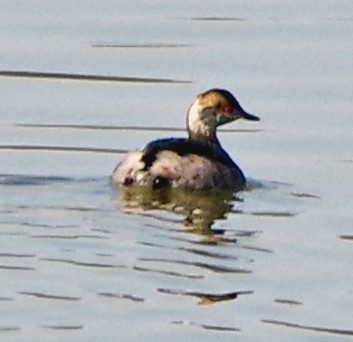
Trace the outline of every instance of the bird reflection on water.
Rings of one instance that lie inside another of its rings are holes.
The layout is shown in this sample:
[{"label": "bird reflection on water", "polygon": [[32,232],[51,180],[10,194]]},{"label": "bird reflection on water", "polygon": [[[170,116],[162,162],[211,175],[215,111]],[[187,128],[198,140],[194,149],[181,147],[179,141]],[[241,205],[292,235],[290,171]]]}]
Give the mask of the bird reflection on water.
[{"label": "bird reflection on water", "polygon": [[194,190],[194,191],[175,188],[160,189],[152,190],[150,188],[138,186],[120,188],[118,201],[118,205],[122,207],[124,211],[129,212],[160,210],[176,214],[181,216],[183,225],[193,232],[208,236],[221,235],[224,231],[212,228],[216,220],[225,220],[228,213],[237,211],[234,208],[237,199],[232,191],[214,191],[212,192],[200,190]]}]

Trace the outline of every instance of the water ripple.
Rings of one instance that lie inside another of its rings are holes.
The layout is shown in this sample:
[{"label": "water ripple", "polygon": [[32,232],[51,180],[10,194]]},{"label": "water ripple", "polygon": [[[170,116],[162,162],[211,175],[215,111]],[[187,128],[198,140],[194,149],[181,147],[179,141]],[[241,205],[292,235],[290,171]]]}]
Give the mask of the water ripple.
[{"label": "water ripple", "polygon": [[202,324],[197,323],[190,321],[173,321],[175,322],[171,322],[171,324],[183,325],[187,325],[196,326],[207,330],[211,330],[223,332],[237,332],[241,331],[241,329],[237,327],[222,326],[218,325]]},{"label": "water ripple", "polygon": [[276,217],[281,218],[286,217],[284,218],[290,217],[294,217],[298,215],[298,213],[292,212],[285,212],[287,211],[279,212],[272,211],[264,212],[266,211],[262,212],[258,211],[259,212],[249,212],[248,214],[255,216],[264,217]]},{"label": "water ripple", "polygon": [[182,44],[176,44],[156,43],[132,43],[128,44],[120,43],[96,43],[91,45],[93,46],[91,47],[98,48],[112,48],[133,49],[157,49],[164,48],[162,49],[168,48],[168,49],[172,48],[176,48],[189,47],[192,45]]},{"label": "water ripple", "polygon": [[5,332],[16,331],[20,330],[20,327],[12,326],[4,326],[0,327],[0,332]]},{"label": "water ripple", "polygon": [[304,303],[295,300],[289,299],[275,299],[274,302],[277,303],[281,304],[296,305],[301,305]]},{"label": "water ripple", "polygon": [[4,297],[0,297],[0,301],[14,301],[14,299],[12,298]]},{"label": "water ripple", "polygon": [[194,275],[182,273],[171,271],[159,270],[155,269],[147,268],[136,266],[135,267],[134,265],[133,270],[144,272],[147,272],[160,274],[164,275],[177,277],[189,279],[203,279],[204,277],[205,276],[199,275]]},{"label": "water ripple", "polygon": [[183,247],[172,247],[154,243],[148,242],[138,242],[138,245],[139,244],[150,247],[154,247],[164,249],[177,250],[182,251],[196,255],[209,257],[212,258],[226,260],[235,260],[239,259],[235,256],[223,253],[204,250],[204,249],[191,248]]},{"label": "water ripple", "polygon": [[219,294],[209,293],[194,291],[174,290],[162,288],[157,289],[157,291],[161,293],[175,295],[179,295],[197,297],[199,300],[199,304],[211,304],[222,301],[231,300],[237,299],[239,295],[246,295],[253,294],[253,291],[240,291],[223,293]]},{"label": "water ripple", "polygon": [[322,327],[305,325],[294,323],[283,321],[273,320],[263,319],[262,322],[266,324],[276,325],[282,327],[293,328],[318,332],[333,334],[349,336],[353,336],[353,330],[339,329],[326,327]]},{"label": "water ripple", "polygon": [[20,291],[17,293],[24,295],[37,298],[44,299],[62,300],[67,301],[78,301],[82,299],[79,297],[63,296],[61,295],[47,294],[39,292],[32,292]]},{"label": "water ripple", "polygon": [[95,235],[34,235],[30,237],[33,238],[52,239],[64,239],[68,240],[85,239],[109,239],[106,237]]},{"label": "water ripple", "polygon": [[22,266],[16,266],[4,265],[0,265],[0,270],[5,270],[22,271],[32,271],[36,269],[32,267]]},{"label": "water ripple", "polygon": [[128,150],[122,149],[103,148],[85,147],[60,146],[30,145],[0,145],[0,150],[29,151],[45,151],[68,152],[82,152],[91,153],[124,154],[128,152]]},{"label": "water ripple", "polygon": [[109,82],[137,83],[151,83],[160,84],[158,83],[182,84],[193,83],[190,81],[181,80],[158,78],[139,77],[117,76],[95,75],[74,73],[76,74],[69,73],[51,72],[21,71],[5,70],[0,70],[0,76],[4,77],[27,78],[38,79],[67,80],[82,81]]},{"label": "water ripple", "polygon": [[150,258],[140,258],[137,260],[148,262],[157,262],[168,263],[177,264],[196,267],[209,270],[218,273],[234,273],[245,274],[250,273],[253,271],[244,269],[228,267],[223,265],[216,265],[203,262],[191,261],[180,260],[174,259]]},{"label": "water ripple", "polygon": [[17,258],[32,258],[36,256],[33,254],[26,254],[10,253],[0,253],[0,257],[4,257]]},{"label": "water ripple", "polygon": [[62,259],[48,258],[42,258],[39,260],[44,261],[53,262],[64,263],[76,266],[86,267],[101,268],[124,268],[126,267],[122,265],[112,264],[94,263],[88,262],[82,262],[71,260]]},{"label": "water ripple", "polygon": [[340,237],[339,235],[340,239],[349,241],[353,241],[353,235],[340,235]]},{"label": "water ripple", "polygon": [[235,256],[223,253],[217,252],[213,252],[199,249],[193,248],[189,248],[181,247],[177,250],[185,251],[189,253],[197,255],[204,256],[211,258],[219,259],[224,260],[236,260],[239,259]]},{"label": "water ripple", "polygon": [[242,21],[246,20],[244,18],[230,17],[219,17],[211,16],[209,17],[192,17],[191,20],[198,21],[208,21],[213,22],[211,21],[217,22],[221,22],[238,21]]},{"label": "water ripple", "polygon": [[[36,124],[18,123],[13,126],[26,128],[59,129],[86,130],[105,130],[128,131],[132,131],[155,132],[185,132],[185,128],[175,127],[149,126],[132,126],[100,125],[93,125],[71,124]],[[227,133],[251,133],[262,132],[262,129],[226,129],[228,128],[223,129],[221,128],[218,132]]]},{"label": "water ripple", "polygon": [[144,302],[145,299],[141,297],[137,297],[129,294],[120,294],[108,292],[102,292],[97,294],[104,297],[122,299],[126,299],[135,302]]},{"label": "water ripple", "polygon": [[83,328],[83,326],[81,325],[45,325],[41,327],[54,330],[79,330]]}]

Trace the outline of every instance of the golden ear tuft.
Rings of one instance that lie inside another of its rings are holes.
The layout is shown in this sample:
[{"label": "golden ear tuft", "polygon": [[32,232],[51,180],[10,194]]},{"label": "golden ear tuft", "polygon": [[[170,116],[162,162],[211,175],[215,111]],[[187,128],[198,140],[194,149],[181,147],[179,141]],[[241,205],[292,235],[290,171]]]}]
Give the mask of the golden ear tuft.
[{"label": "golden ear tuft", "polygon": [[199,103],[204,107],[213,107],[217,108],[222,107],[229,106],[227,99],[218,92],[216,91],[209,91],[200,95],[199,96]]}]

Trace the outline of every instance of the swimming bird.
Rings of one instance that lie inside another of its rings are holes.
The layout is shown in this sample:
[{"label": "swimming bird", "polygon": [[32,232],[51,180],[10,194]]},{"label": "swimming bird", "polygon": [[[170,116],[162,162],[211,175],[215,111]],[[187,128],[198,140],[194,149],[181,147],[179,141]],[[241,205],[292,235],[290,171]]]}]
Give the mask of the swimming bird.
[{"label": "swimming bird", "polygon": [[188,138],[167,138],[155,140],[147,144],[142,150],[129,152],[126,156],[115,168],[112,175],[112,182],[122,186],[129,186],[136,185],[148,187],[152,189],[167,188],[178,188],[208,190],[225,190],[238,191],[244,189],[246,185],[244,174],[222,147],[217,137],[217,127],[241,118],[258,122],[259,117],[245,112],[233,95],[227,90],[214,88],[198,95],[188,111],[186,121]]}]

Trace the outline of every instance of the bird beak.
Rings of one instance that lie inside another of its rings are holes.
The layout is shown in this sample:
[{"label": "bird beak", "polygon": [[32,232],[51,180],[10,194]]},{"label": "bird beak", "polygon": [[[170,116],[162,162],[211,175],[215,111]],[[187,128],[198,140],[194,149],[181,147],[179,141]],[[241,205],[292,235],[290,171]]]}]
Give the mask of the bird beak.
[{"label": "bird beak", "polygon": [[244,111],[239,117],[240,118],[241,118],[252,121],[258,121],[261,119],[258,116],[248,113]]},{"label": "bird beak", "polygon": [[255,115],[245,112],[239,105],[239,108],[232,108],[231,111],[222,112],[219,117],[218,122],[218,126],[222,125],[229,122],[240,119],[244,119],[252,121],[258,121],[261,119]]}]

